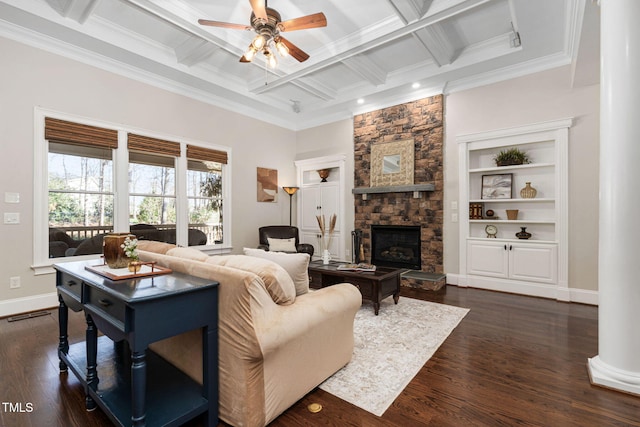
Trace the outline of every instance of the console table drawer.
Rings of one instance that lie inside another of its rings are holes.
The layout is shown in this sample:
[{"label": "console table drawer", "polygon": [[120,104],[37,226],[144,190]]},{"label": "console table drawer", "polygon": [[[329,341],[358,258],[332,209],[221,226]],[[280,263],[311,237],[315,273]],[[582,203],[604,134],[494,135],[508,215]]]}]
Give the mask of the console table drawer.
[{"label": "console table drawer", "polygon": [[82,281],[78,279],[71,275],[64,273],[60,273],[60,280],[58,281],[57,288],[64,290],[67,295],[70,295],[76,298],[78,302],[81,301]]},{"label": "console table drawer", "polygon": [[112,296],[105,292],[94,287],[86,288],[87,296],[87,303],[92,309],[91,311],[113,325],[123,329],[125,323],[126,309],[126,304],[122,301]]}]

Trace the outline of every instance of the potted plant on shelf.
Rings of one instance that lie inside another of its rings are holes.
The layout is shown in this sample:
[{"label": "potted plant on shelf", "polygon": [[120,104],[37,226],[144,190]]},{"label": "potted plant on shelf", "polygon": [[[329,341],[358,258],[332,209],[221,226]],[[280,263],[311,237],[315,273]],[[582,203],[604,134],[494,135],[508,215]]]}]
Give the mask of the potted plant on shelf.
[{"label": "potted plant on shelf", "polygon": [[510,148],[502,150],[497,154],[493,158],[497,166],[501,166],[518,165],[531,163],[527,153],[517,148]]}]

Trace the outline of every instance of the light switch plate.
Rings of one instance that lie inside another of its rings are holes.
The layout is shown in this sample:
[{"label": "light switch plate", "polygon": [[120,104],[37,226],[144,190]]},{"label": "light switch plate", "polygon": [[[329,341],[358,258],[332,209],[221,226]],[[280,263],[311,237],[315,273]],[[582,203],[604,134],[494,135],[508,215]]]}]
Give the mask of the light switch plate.
[{"label": "light switch plate", "polygon": [[20,214],[18,213],[4,213],[4,224],[19,224],[20,222]]},{"label": "light switch plate", "polygon": [[5,192],[5,203],[20,203],[20,193],[12,192]]}]

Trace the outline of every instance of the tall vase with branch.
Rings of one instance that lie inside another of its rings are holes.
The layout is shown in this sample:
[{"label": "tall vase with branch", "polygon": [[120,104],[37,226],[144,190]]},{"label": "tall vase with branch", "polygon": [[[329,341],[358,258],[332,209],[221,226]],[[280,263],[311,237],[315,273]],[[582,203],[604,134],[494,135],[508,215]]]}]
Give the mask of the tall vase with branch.
[{"label": "tall vase with branch", "polygon": [[322,258],[324,264],[328,264],[331,258],[329,248],[331,246],[333,235],[335,229],[337,218],[336,214],[332,214],[327,225],[324,215],[317,215],[316,218],[319,226],[320,232],[320,240],[322,252]]}]

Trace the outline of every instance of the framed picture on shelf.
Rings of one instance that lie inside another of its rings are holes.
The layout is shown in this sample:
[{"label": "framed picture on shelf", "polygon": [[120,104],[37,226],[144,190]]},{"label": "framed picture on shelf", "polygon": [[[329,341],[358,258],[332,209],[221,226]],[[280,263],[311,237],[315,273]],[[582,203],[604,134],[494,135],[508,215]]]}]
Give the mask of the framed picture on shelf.
[{"label": "framed picture on shelf", "polygon": [[494,174],[490,175],[482,175],[482,186],[481,199],[512,199],[512,174]]}]

